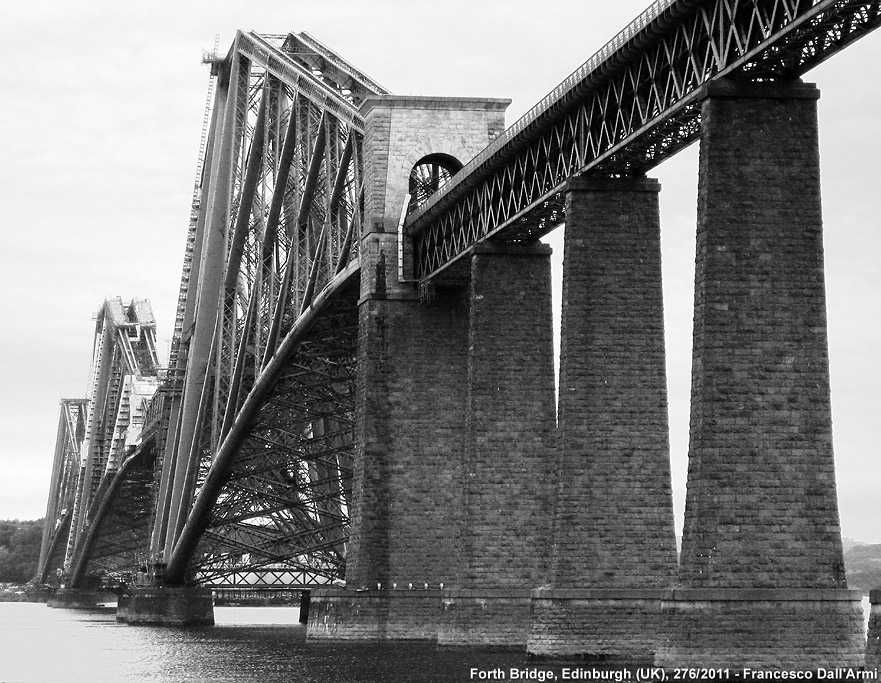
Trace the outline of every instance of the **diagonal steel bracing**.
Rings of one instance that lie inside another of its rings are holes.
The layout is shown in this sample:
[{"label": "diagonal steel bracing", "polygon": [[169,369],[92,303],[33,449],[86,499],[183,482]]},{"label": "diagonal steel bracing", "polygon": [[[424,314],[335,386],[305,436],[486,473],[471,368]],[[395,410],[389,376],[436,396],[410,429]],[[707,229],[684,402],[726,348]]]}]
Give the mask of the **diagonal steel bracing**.
[{"label": "diagonal steel bracing", "polygon": [[[115,482],[91,476],[88,496],[77,490],[80,511],[89,509],[94,492],[108,497],[97,517],[111,533],[87,538],[77,566],[117,572],[126,553],[138,542],[148,498],[158,498],[150,546],[154,562],[167,564],[166,583],[232,584],[301,582],[323,583],[344,577],[352,471],[359,253],[363,203],[364,123],[358,109],[367,97],[387,91],[308,34],[266,35],[239,32],[226,59],[211,61],[217,87],[193,204],[173,347],[174,364],[157,400],[165,405],[164,437],[149,447],[159,476],[148,494],[146,449],[123,466],[132,470]],[[417,277],[427,284],[481,240],[533,241],[565,219],[561,191],[568,178],[591,170],[613,175],[639,174],[695,140],[700,125],[698,105],[705,84],[720,77],[759,80],[794,79],[881,23],[881,0],[660,0],[651,7],[409,216],[406,226],[415,243]],[[66,479],[59,473],[53,525],[82,531],[83,522],[63,504]],[[122,342],[107,358],[107,368],[137,360],[136,350]],[[86,440],[112,442],[112,434],[94,432],[91,413],[86,421]],[[43,553],[51,557],[58,534],[47,533]],[[110,504],[127,497],[135,502],[127,510]]]},{"label": "diagonal steel bracing", "polygon": [[77,496],[77,482],[80,469],[80,453],[85,433],[85,423],[88,406],[87,399],[62,399],[56,442],[54,461],[37,574],[40,584],[50,581],[50,573],[62,568],[73,509]]},{"label": "diagonal steel bracing", "polygon": [[757,80],[795,79],[881,24],[881,0],[663,0],[655,3],[456,175],[449,184],[408,219],[408,230],[416,240],[417,276],[425,281],[437,276],[478,241],[489,238],[508,241],[535,240],[565,219],[561,187],[570,177],[589,171],[623,175],[644,172],[696,139],[700,128],[698,101],[705,83],[724,77]]},{"label": "diagonal steel bracing", "polygon": [[[99,568],[100,561],[119,554],[120,548],[138,549],[143,555],[154,505],[152,468],[132,477],[131,457],[141,439],[142,429],[148,418],[148,405],[159,384],[159,369],[155,343],[155,323],[148,300],[135,299],[125,306],[119,298],[106,300],[96,317],[92,362],[87,399],[63,400],[57,436],[55,459],[38,571],[39,581],[48,582],[60,571],[68,587],[78,587],[85,583],[87,568],[94,572],[108,570],[114,561]],[[127,493],[121,497],[114,496],[121,486]]]},{"label": "diagonal steel bracing", "polygon": [[166,497],[167,521],[158,520],[153,545],[167,563],[166,582],[174,583],[236,571],[226,545],[242,556],[243,546],[259,528],[262,541],[247,550],[248,566],[277,566],[281,557],[315,557],[322,576],[342,576],[351,469],[358,249],[357,237],[361,221],[363,121],[357,109],[365,97],[386,91],[307,34],[268,36],[239,33],[226,59],[217,66],[218,92],[212,129],[213,155],[200,206],[202,223],[200,284],[188,287],[188,307],[200,312],[182,333],[179,354],[187,363],[176,437],[164,458],[175,461],[163,468],[177,473]]}]

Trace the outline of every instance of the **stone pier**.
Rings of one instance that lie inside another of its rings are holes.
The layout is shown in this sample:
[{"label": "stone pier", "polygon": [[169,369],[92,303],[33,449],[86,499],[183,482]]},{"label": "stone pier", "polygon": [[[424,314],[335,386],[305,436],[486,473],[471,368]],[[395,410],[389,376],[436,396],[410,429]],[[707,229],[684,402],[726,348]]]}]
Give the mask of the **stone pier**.
[{"label": "stone pier", "polygon": [[694,666],[802,669],[862,666],[864,646],[860,594],[846,589],[833,463],[817,131],[817,88],[798,82],[772,83],[711,83],[702,109],[688,489],[678,586],[661,603],[668,635],[655,663],[666,668]]},{"label": "stone pier", "polygon": [[509,100],[380,96],[368,98],[361,108],[365,119],[364,153],[365,165],[364,229],[360,237],[361,281],[356,408],[356,455],[345,589],[314,590],[306,636],[312,640],[438,639],[443,608],[442,587],[458,587],[466,543],[468,499],[463,483],[466,452],[468,448],[469,355],[471,308],[466,257],[463,274],[436,283],[430,297],[422,296],[412,278],[411,241],[397,230],[406,201],[413,201],[414,175],[419,164],[440,162],[452,173],[504,130],[504,110]]},{"label": "stone pier", "polygon": [[103,603],[112,602],[116,599],[114,595],[105,591],[92,589],[76,588],[63,588],[48,597],[47,604],[50,608],[94,609]]},{"label": "stone pier", "polygon": [[389,640],[412,641],[436,641],[442,610],[441,593],[439,589],[410,588],[406,587],[354,591],[346,589],[317,589],[313,591],[308,621],[307,636],[310,641],[380,641]]},{"label": "stone pier", "polygon": [[543,245],[516,246],[481,244],[473,248],[470,292],[467,414],[465,424],[466,446],[460,480],[456,485],[462,492],[462,541],[455,584],[444,596],[444,611],[439,644],[524,647],[529,635],[530,592],[547,574],[551,548],[555,423],[551,297],[550,249]]},{"label": "stone pier", "polygon": [[658,201],[659,183],[643,177],[623,178],[584,177],[571,180],[568,187],[564,255],[559,412],[560,463],[556,471],[557,486],[553,552],[548,587],[535,591],[528,651],[533,656],[560,658],[596,658],[651,662],[658,644],[661,591],[674,580],[677,562],[670,474]]},{"label": "stone pier", "polygon": [[194,625],[214,625],[213,600],[211,589],[204,587],[148,587],[132,589],[131,595],[120,598],[117,610],[117,620],[133,625],[171,625],[175,626]]}]

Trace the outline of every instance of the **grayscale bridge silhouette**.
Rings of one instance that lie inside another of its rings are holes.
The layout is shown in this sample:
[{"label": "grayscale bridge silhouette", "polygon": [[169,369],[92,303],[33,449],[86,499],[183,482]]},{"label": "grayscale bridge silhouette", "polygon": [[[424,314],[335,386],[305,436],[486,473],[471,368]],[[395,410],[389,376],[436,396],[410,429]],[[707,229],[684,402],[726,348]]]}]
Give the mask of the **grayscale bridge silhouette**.
[{"label": "grayscale bridge silhouette", "polygon": [[[205,55],[212,73],[169,366],[160,368],[149,301],[106,300],[97,318],[90,385],[85,398],[63,400],[40,565],[41,581],[59,584],[55,605],[88,604],[103,581],[120,591],[119,618],[134,623],[213,623],[212,588],[302,589],[308,641],[425,640],[440,644],[518,647],[536,657],[584,657],[676,667],[881,667],[881,594],[875,593],[867,647],[860,594],[846,587],[833,462],[819,174],[817,88],[802,77],[881,24],[881,2],[849,0],[663,0],[656,2],[507,130],[504,99],[395,96],[306,32],[271,36],[239,31],[226,55]],[[670,477],[657,181],[646,174],[695,140],[700,151],[688,488],[681,551],[677,551]],[[563,223],[565,227],[560,371],[554,375],[549,249],[538,240]]]}]

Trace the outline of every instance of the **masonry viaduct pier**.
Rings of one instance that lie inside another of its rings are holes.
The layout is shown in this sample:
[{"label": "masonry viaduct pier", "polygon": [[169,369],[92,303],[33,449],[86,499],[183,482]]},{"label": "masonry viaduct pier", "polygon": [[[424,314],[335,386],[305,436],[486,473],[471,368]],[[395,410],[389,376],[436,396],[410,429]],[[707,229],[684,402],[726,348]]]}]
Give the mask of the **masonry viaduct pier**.
[{"label": "masonry viaduct pier", "polygon": [[[879,667],[877,594],[866,648],[860,593],[846,588],[833,463],[822,241],[816,87],[801,80],[809,70],[881,24],[881,3],[850,0],[659,0],[510,128],[505,128],[506,99],[396,97],[308,34],[238,34],[226,57],[211,59],[214,94],[188,235],[170,367],[158,369],[146,305],[107,302],[97,332],[90,396],[64,402],[40,568],[44,582],[60,567],[59,602],[79,600],[101,574],[126,583],[120,616],[133,623],[211,623],[211,585],[302,587],[310,590],[309,641],[420,639],[440,644],[518,647],[537,657],[591,657],[674,667]],[[695,140],[700,152],[688,489],[681,552],[677,552],[670,481],[658,198],[661,187],[647,172]],[[554,377],[549,250],[538,239],[565,222],[560,375]]]}]

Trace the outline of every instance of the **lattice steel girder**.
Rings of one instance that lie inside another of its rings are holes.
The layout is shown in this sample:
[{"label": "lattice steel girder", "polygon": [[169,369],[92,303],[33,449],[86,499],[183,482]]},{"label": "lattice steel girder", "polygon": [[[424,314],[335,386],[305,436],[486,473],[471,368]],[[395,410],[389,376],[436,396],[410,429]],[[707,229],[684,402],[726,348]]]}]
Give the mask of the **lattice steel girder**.
[{"label": "lattice steel girder", "polygon": [[561,191],[569,178],[591,170],[617,176],[642,173],[697,139],[699,128],[698,103],[705,83],[725,77],[756,80],[795,79],[881,24],[881,0],[664,0],[658,1],[452,178],[451,182],[408,219],[408,231],[416,240],[417,276],[425,282],[438,275],[480,239],[535,240],[565,219]]},{"label": "lattice steel girder", "polygon": [[138,567],[146,558],[146,551],[149,545],[150,525],[155,507],[154,484],[154,471],[157,446],[154,442],[143,445],[126,458],[118,470],[106,473],[88,516],[89,524],[85,534],[78,540],[73,557],[68,585],[73,588],[84,587],[91,573],[103,572],[112,577],[119,578],[124,574],[136,573]]},{"label": "lattice steel girder", "polygon": [[61,567],[64,562],[64,554],[67,544],[72,512],[77,496],[78,475],[80,470],[80,452],[85,432],[85,422],[88,406],[87,399],[62,399],[61,404],[49,494],[44,524],[37,576],[42,584],[48,580],[50,572]]},{"label": "lattice steel girder", "polygon": [[[271,434],[277,422],[284,432],[305,434],[329,414],[339,416],[339,426],[327,430],[335,439],[345,424],[351,429],[350,413],[354,410],[354,375],[357,329],[358,263],[352,262],[347,270],[336,276],[331,286],[323,289],[285,337],[274,357],[248,386],[250,390],[221,446],[213,454],[213,461],[190,514],[187,524],[169,561],[166,577],[170,583],[183,583],[206,559],[216,555],[214,543],[241,543],[242,521],[247,519],[260,528],[260,532],[271,537],[271,545],[285,552],[268,552],[263,542],[243,549],[268,563],[278,561],[279,557],[326,551],[338,577],[344,565],[342,546],[346,539],[343,520],[349,507],[345,497],[350,486],[341,480],[351,472],[351,435],[348,439],[348,449],[341,447],[336,461],[302,481],[289,481],[278,475],[279,494],[243,487],[247,477],[236,478],[240,466],[247,473],[251,459],[259,459],[261,450],[271,456],[262,440],[267,437],[280,443],[284,436]],[[292,466],[306,470],[317,466],[309,461],[309,444],[288,448],[276,465],[286,471]],[[287,499],[290,505],[265,505],[265,498]],[[323,384],[335,387],[332,391],[301,390]],[[283,408],[276,403],[277,398],[287,402]],[[318,371],[317,377],[308,371],[312,367]],[[309,495],[303,496],[303,488],[309,488]],[[338,359],[329,364],[328,356]]]},{"label": "lattice steel girder", "polygon": [[[278,353],[291,332],[316,317],[313,309],[336,277],[353,271],[349,266],[356,262],[361,217],[363,120],[357,110],[362,98],[385,91],[312,38],[304,35],[268,36],[239,33],[219,73],[219,96],[213,136],[216,154],[208,194],[201,203],[211,235],[221,235],[226,249],[201,257],[205,272],[221,273],[220,286],[196,306],[205,319],[196,321],[192,339],[212,338],[210,354],[188,349],[190,358],[208,359],[204,384],[185,395],[187,438],[179,438],[176,457],[179,471],[171,501],[165,551],[171,555],[197,500],[220,496],[216,462],[228,435],[233,434],[231,461],[244,452],[242,420],[258,420],[246,429],[265,429],[265,423],[284,424],[284,414],[302,421],[303,411],[286,398],[283,387],[257,413],[246,399],[255,388],[273,386],[279,373]],[[327,358],[300,371],[312,374],[312,387],[302,383],[297,403],[314,406],[315,420],[335,413],[317,408],[316,396],[327,406],[337,400],[327,378],[333,376],[337,348],[326,347]],[[293,459],[310,456],[308,448]],[[189,367],[186,375],[200,376]]]},{"label": "lattice steel girder", "polygon": [[213,574],[208,571],[200,571],[197,577],[199,583],[213,588],[290,588],[326,586],[331,578],[307,567],[298,567],[294,566],[289,568],[267,569],[262,569],[258,571],[237,571],[231,574]]},{"label": "lattice steel girder", "polygon": [[242,524],[225,527],[222,533],[212,529],[205,531],[199,560],[192,569],[198,573],[212,566],[215,573],[233,572],[269,566],[288,561],[296,557],[307,559],[325,568],[336,576],[342,576],[343,559],[339,553],[339,538],[345,536],[345,525],[341,520],[333,526],[338,532],[334,538],[326,539],[309,529],[302,529],[273,534],[265,528],[248,528]]}]

